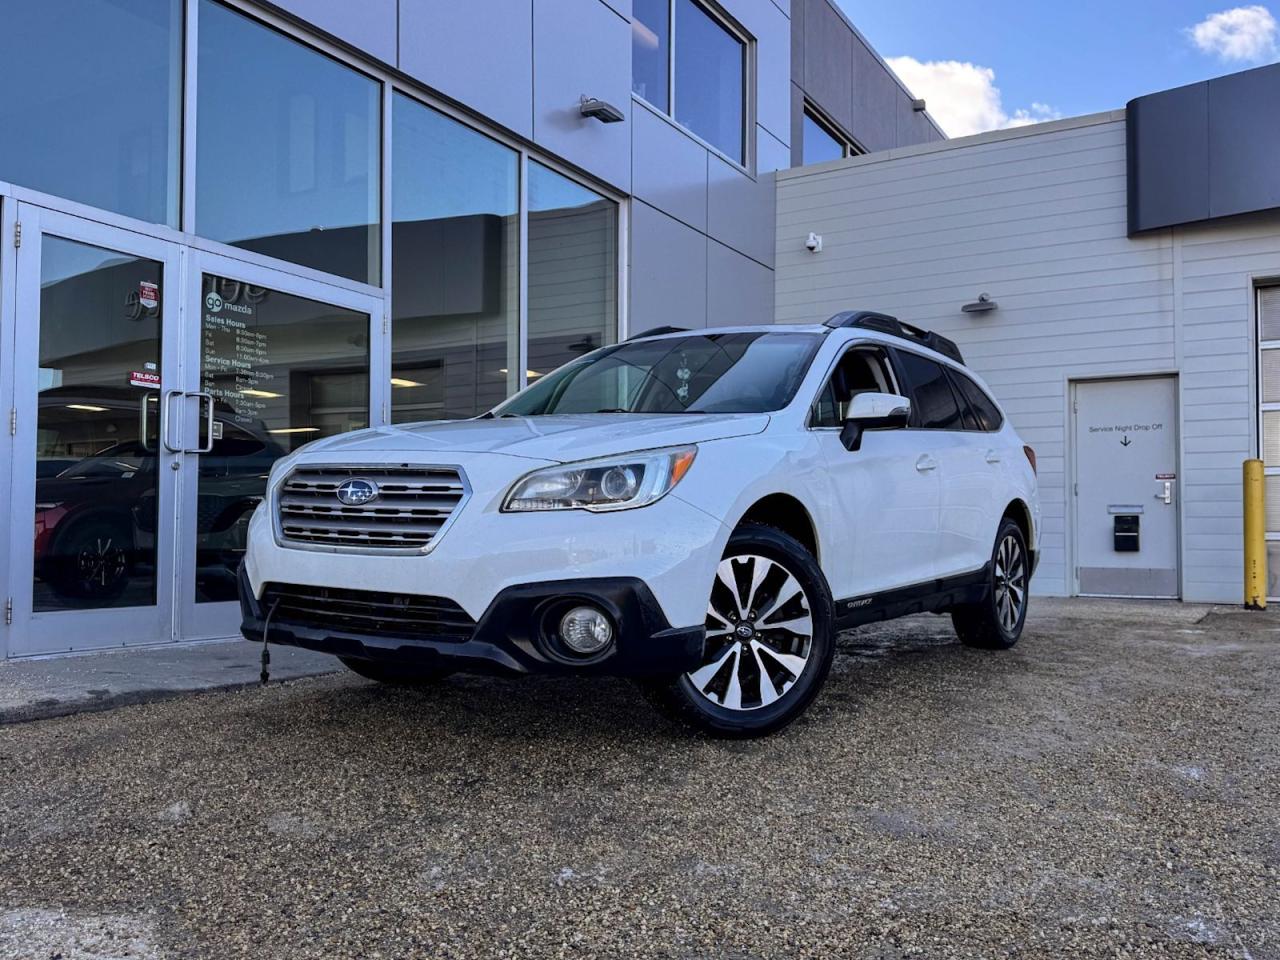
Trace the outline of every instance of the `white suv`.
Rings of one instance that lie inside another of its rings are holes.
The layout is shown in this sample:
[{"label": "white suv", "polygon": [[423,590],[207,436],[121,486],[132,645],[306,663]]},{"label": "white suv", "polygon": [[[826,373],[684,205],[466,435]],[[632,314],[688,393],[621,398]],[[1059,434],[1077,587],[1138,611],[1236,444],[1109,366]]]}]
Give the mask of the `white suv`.
[{"label": "white suv", "polygon": [[372,428],[311,443],[274,465],[266,499],[253,516],[239,583],[246,638],[331,652],[359,675],[390,683],[425,683],[457,670],[631,676],[664,711],[718,735],[752,736],[779,729],[805,710],[827,677],[838,629],[923,611],[949,612],[961,641],[980,648],[1010,648],[1022,632],[1041,525],[1033,457],[950,341],[880,314],[850,311],[819,325],[651,331],[572,361],[477,419]]}]

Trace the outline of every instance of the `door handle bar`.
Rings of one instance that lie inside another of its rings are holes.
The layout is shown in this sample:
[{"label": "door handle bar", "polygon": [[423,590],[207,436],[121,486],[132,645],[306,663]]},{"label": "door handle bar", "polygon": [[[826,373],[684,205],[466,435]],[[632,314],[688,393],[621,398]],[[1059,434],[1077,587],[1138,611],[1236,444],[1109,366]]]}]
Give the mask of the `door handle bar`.
[{"label": "door handle bar", "polygon": [[182,446],[176,446],[171,442],[170,431],[172,419],[171,402],[176,397],[181,397],[186,395],[185,391],[175,389],[171,389],[164,392],[160,405],[160,414],[161,420],[159,430],[160,437],[166,449],[172,453],[183,453]]},{"label": "door handle bar", "polygon": [[208,405],[205,417],[206,425],[206,439],[205,444],[193,450],[184,451],[189,453],[206,454],[213,450],[215,439],[214,435],[215,403],[213,395],[207,392],[193,392],[187,395],[196,398],[198,402],[207,401]]},{"label": "door handle bar", "polygon": [[915,465],[916,470],[920,472],[926,472],[937,468],[937,461],[932,457],[926,454],[918,458]]}]

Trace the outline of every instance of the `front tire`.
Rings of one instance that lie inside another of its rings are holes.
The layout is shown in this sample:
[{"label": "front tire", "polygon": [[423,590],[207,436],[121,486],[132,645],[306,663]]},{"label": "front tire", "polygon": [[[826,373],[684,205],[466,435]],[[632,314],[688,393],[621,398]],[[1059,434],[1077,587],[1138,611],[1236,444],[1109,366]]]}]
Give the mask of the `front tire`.
[{"label": "front tire", "polygon": [[378,661],[352,657],[339,657],[340,661],[351,671],[364,678],[390,686],[413,687],[430,685],[446,678],[455,671],[442,666],[430,667],[420,665]]},{"label": "front tire", "polygon": [[745,523],[731,536],[712,587],[706,622],[707,634],[702,665],[674,679],[641,683],[641,689],[659,710],[672,719],[715,736],[734,738],[759,737],[778,731],[797,719],[808,707],[826,679],[834,653],[834,606],[826,579],[814,557],[795,539],[771,527]]},{"label": "front tire", "polygon": [[985,597],[980,603],[958,607],[952,611],[953,624],[960,640],[967,646],[991,650],[1009,649],[1016,644],[1023,630],[1027,613],[1030,564],[1025,538],[1020,527],[1007,516],[1002,522],[997,534],[990,564],[990,584]]}]

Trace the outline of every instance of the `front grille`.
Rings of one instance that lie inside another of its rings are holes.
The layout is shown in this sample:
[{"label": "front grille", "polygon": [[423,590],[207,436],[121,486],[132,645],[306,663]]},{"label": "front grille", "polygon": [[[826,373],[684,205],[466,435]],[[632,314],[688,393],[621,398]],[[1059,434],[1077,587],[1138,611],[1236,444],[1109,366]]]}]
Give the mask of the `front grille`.
[{"label": "front grille", "polygon": [[267,583],[260,605],[264,613],[275,609],[270,624],[286,628],[292,626],[343,633],[462,643],[473,637],[476,622],[455,602],[446,598],[288,584]]},{"label": "front grille", "polygon": [[[459,507],[466,494],[466,485],[458,470],[450,467],[389,467],[301,466],[292,471],[280,487],[277,504],[281,538],[296,543],[380,549],[420,550],[430,544]],[[356,506],[343,505],[336,494],[340,485],[350,479],[365,479],[377,485],[378,495],[370,502]]]}]

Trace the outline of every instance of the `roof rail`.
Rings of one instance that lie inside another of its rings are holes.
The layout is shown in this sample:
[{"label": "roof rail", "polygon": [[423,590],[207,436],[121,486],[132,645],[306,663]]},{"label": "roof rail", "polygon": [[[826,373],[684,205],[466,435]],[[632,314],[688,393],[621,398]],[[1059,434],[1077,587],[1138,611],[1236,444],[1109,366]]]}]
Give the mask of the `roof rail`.
[{"label": "roof rail", "polygon": [[627,338],[628,341],[648,337],[676,333],[690,332],[688,328],[684,328],[673,326],[660,326],[643,331],[632,335]]},{"label": "roof rail", "polygon": [[825,325],[834,328],[846,328],[855,327],[873,330],[915,343],[937,352],[963,365],[964,361],[961,353],[955,342],[939,334],[905,323],[890,315],[871,311],[846,311],[833,315]]}]

